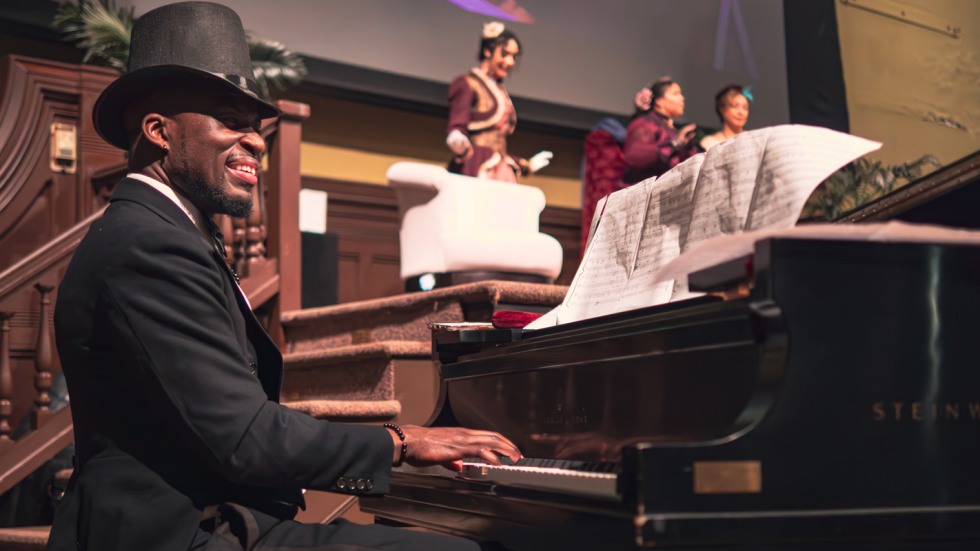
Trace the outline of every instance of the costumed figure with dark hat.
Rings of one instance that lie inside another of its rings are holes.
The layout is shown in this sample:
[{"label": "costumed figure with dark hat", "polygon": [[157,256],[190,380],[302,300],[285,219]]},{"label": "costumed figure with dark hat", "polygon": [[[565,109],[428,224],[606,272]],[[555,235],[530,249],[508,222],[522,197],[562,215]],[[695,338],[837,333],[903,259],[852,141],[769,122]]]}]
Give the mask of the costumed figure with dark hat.
[{"label": "costumed figure with dark hat", "polygon": [[56,513],[47,548],[52,551],[139,551],[281,549],[477,549],[477,544],[460,538],[338,521],[328,524],[303,524],[291,520],[304,504],[303,489],[333,491],[355,496],[381,495],[389,489],[392,464],[451,465],[465,457],[480,457],[495,465],[505,455],[517,461],[521,453],[501,434],[466,429],[354,425],[316,419],[279,403],[283,356],[258,322],[227,263],[212,215],[248,216],[266,145],[259,133],[261,119],[277,116],[277,109],[257,95],[242,24],[234,10],[205,1],[164,5],[139,17],[133,28],[128,71],[105,90],[93,109],[95,128],[106,141],[128,151],[129,174],[118,183],[106,210],[79,245],[59,288],[55,318],[58,353],[70,394],[77,456],[73,473]]},{"label": "costumed figure with dark hat", "polygon": [[498,21],[484,24],[478,58],[481,64],[453,80],[449,88],[449,115],[447,145],[454,155],[449,165],[449,171],[469,176],[515,182],[518,175],[525,176],[539,171],[550,163],[552,156],[551,151],[540,151],[527,160],[510,154],[507,149],[507,139],[514,132],[517,120],[516,112],[503,82],[513,69],[521,53],[521,45],[515,34]]}]

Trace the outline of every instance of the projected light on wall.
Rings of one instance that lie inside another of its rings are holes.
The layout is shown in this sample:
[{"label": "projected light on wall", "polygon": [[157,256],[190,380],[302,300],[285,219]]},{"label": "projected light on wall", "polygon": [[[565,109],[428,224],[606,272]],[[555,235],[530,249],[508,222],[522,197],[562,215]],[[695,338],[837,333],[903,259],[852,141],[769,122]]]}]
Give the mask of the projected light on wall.
[{"label": "projected light on wall", "polygon": [[757,69],[754,55],[750,43],[739,0],[722,0],[720,5],[716,35],[714,62],[714,68],[719,71],[726,70],[726,58],[729,30],[732,26],[748,76],[753,80],[757,78],[759,74]]},{"label": "projected light on wall", "polygon": [[447,0],[451,3],[464,10],[489,16],[498,19],[521,22],[530,24],[534,22],[534,17],[516,2],[516,0]]}]

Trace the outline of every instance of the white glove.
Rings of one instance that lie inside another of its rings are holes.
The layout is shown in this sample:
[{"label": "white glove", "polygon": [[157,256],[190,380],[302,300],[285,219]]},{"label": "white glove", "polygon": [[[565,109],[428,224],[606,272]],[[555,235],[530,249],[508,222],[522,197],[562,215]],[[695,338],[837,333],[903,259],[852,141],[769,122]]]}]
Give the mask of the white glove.
[{"label": "white glove", "polygon": [[457,129],[453,129],[448,135],[446,139],[446,144],[453,153],[457,155],[464,155],[471,147],[471,143],[467,136]]},{"label": "white glove", "polygon": [[535,154],[528,159],[530,173],[535,173],[549,165],[554,154],[550,151],[544,150]]}]

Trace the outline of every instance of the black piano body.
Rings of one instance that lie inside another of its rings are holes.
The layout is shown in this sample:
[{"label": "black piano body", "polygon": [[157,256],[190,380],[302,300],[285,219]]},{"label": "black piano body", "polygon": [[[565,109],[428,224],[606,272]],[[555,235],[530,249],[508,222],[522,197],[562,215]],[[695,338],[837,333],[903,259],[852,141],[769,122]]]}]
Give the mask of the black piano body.
[{"label": "black piano body", "polygon": [[517,443],[526,456],[564,464],[602,466],[598,486],[590,476],[536,476],[534,467],[517,479],[473,476],[479,466],[463,477],[441,468],[395,471],[389,496],[361,500],[361,508],[385,522],[420,526],[490,542],[504,549],[968,549],[980,547],[980,417],[980,246],[775,239],[758,243],[752,262],[692,276],[692,286],[724,288],[733,273],[748,271],[753,283],[748,296],[729,301],[708,297],[592,319],[538,331],[502,330],[437,331],[433,345],[442,380],[442,396],[430,425],[455,425],[499,431]]}]

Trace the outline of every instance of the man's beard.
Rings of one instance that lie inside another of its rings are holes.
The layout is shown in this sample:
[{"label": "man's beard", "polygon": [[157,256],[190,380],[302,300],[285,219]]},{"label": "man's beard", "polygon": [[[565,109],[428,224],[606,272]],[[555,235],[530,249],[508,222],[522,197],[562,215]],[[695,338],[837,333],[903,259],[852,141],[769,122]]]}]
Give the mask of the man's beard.
[{"label": "man's beard", "polygon": [[208,182],[205,176],[197,170],[191,168],[186,161],[186,154],[178,154],[177,158],[185,161],[178,163],[179,173],[177,183],[182,191],[202,210],[208,215],[223,214],[239,218],[247,218],[251,215],[253,207],[252,195],[240,200],[229,197],[222,192],[224,185],[223,181]]},{"label": "man's beard", "polygon": [[184,183],[188,194],[195,200],[200,201],[205,211],[214,214],[224,214],[239,218],[247,218],[252,214],[253,202],[251,195],[242,200],[234,199],[222,193],[218,185],[209,185],[198,175],[193,175],[198,177],[190,178]]}]

